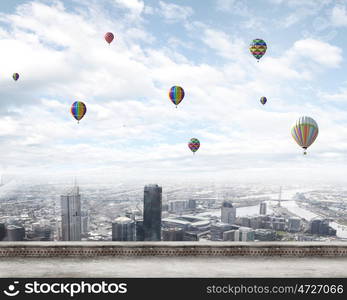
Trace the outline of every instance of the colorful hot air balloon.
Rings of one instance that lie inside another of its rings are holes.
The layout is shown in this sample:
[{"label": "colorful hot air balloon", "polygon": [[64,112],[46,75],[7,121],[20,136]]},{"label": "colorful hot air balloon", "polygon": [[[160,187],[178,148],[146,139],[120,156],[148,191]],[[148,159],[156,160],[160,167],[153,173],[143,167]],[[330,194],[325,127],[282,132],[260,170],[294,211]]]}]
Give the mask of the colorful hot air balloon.
[{"label": "colorful hot air balloon", "polygon": [[265,97],[261,97],[260,101],[264,106],[267,101],[267,98]]},{"label": "colorful hot air balloon", "polygon": [[79,101],[76,101],[72,104],[71,109],[71,113],[74,118],[79,122],[84,116],[87,110],[86,106],[83,102]]},{"label": "colorful hot air balloon", "polygon": [[291,132],[292,136],[299,146],[303,148],[304,150],[304,155],[308,154],[307,153],[306,149],[314,142],[317,137],[319,131],[318,126],[315,120],[310,117],[306,116],[302,116],[304,117],[300,117],[292,127]]},{"label": "colorful hot air balloon", "polygon": [[113,33],[109,32],[107,32],[104,37],[105,39],[109,44],[113,41],[114,37]]},{"label": "colorful hot air balloon", "polygon": [[199,148],[200,146],[200,143],[198,139],[196,138],[191,138],[188,144],[189,149],[193,152],[194,155],[195,153]]},{"label": "colorful hot air balloon", "polygon": [[260,39],[254,39],[250,45],[249,49],[252,54],[258,61],[259,63],[259,60],[265,53],[267,49],[267,46],[264,40]]},{"label": "colorful hot air balloon", "polygon": [[177,107],[177,106],[183,99],[185,95],[185,93],[182,87],[178,86],[172,86],[169,92],[169,97],[172,102],[176,105],[176,109]]},{"label": "colorful hot air balloon", "polygon": [[14,73],[13,76],[12,76],[15,81],[17,81],[19,78],[19,74],[18,73]]}]

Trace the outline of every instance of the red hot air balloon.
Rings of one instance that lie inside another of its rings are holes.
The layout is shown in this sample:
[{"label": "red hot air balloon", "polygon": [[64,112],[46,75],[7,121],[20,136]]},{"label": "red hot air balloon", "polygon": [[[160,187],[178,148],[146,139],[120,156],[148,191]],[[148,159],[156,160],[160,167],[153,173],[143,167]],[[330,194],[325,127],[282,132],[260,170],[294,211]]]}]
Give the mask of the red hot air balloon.
[{"label": "red hot air balloon", "polygon": [[104,37],[105,39],[109,44],[113,41],[114,37],[113,33],[109,32],[107,32]]}]

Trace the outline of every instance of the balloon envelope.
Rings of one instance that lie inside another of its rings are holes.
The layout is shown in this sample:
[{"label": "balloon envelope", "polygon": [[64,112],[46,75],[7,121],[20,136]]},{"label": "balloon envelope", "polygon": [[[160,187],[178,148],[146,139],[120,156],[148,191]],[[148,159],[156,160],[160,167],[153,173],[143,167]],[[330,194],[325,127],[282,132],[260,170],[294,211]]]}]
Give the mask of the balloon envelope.
[{"label": "balloon envelope", "polygon": [[200,145],[200,143],[198,139],[196,138],[191,138],[188,144],[189,149],[194,153],[199,149]]},{"label": "balloon envelope", "polygon": [[259,60],[265,53],[267,49],[267,46],[264,40],[260,39],[254,39],[251,43],[249,49],[252,54],[255,58]]},{"label": "balloon envelope", "polygon": [[267,102],[267,98],[265,97],[261,97],[260,101],[263,105]]},{"label": "balloon envelope", "polygon": [[14,73],[13,76],[12,76],[15,81],[17,81],[19,78],[19,74],[18,73]]},{"label": "balloon envelope", "polygon": [[113,41],[114,37],[113,33],[109,32],[107,32],[104,37],[105,39],[109,44]]},{"label": "balloon envelope", "polygon": [[306,116],[301,116],[292,127],[291,132],[292,136],[296,142],[299,146],[306,150],[309,146],[313,144],[318,135],[319,130],[316,121],[310,117]]},{"label": "balloon envelope", "polygon": [[86,106],[83,102],[79,101],[76,101],[72,104],[71,109],[71,113],[72,115],[77,121],[81,120],[84,116],[87,110]]},{"label": "balloon envelope", "polygon": [[185,93],[182,87],[178,86],[172,86],[169,92],[169,97],[172,102],[177,106],[183,99],[185,95]]}]

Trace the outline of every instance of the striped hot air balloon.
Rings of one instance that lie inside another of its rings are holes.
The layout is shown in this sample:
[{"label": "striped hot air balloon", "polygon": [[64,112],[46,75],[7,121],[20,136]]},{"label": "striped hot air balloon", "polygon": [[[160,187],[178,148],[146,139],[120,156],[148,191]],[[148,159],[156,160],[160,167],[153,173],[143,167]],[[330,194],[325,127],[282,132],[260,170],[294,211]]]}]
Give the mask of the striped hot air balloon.
[{"label": "striped hot air balloon", "polygon": [[79,122],[84,116],[87,110],[86,106],[83,102],[79,101],[76,101],[72,104],[71,109],[71,113],[74,118]]},{"label": "striped hot air balloon", "polygon": [[249,49],[252,54],[258,61],[259,63],[259,60],[265,53],[267,49],[267,46],[264,40],[260,39],[254,39],[250,45]]},{"label": "striped hot air balloon", "polygon": [[304,155],[308,154],[307,153],[307,148],[313,144],[313,143],[316,139],[319,131],[318,126],[315,120],[310,117],[306,116],[301,116],[292,127],[291,132],[292,136],[298,145],[304,149]]},{"label": "striped hot air balloon", "polygon": [[267,101],[267,98],[265,97],[261,97],[260,101],[264,106]]},{"label": "striped hot air balloon", "polygon": [[107,32],[104,36],[104,37],[108,44],[109,42],[109,44],[113,41],[114,37],[114,34],[110,32]]},{"label": "striped hot air balloon", "polygon": [[177,107],[177,106],[183,99],[185,95],[185,93],[182,87],[178,86],[172,86],[169,92],[169,97],[172,102],[176,105],[176,109]]},{"label": "striped hot air balloon", "polygon": [[196,138],[191,138],[188,144],[189,149],[193,152],[194,155],[195,153],[199,148],[200,146],[200,141]]}]

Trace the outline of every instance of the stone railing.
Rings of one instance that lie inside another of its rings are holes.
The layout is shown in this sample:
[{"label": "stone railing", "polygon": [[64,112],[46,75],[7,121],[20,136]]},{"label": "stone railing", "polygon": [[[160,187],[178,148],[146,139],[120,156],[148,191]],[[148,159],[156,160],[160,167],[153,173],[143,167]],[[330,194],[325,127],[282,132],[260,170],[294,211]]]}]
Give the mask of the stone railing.
[{"label": "stone railing", "polygon": [[324,243],[318,242],[0,242],[0,257],[84,257],[107,256],[286,256],[307,257],[318,256],[347,257],[347,242],[328,242]]}]

